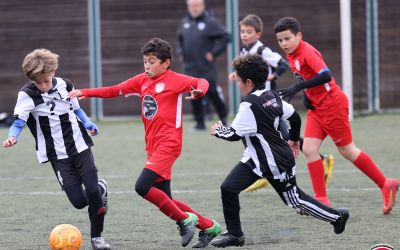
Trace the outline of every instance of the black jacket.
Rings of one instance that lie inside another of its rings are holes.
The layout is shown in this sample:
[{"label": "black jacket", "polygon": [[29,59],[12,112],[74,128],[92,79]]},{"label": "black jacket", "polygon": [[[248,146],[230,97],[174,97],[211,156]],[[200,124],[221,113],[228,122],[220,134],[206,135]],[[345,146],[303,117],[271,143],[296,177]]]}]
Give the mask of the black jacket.
[{"label": "black jacket", "polygon": [[[177,32],[177,45],[176,50],[183,58],[183,67],[184,73],[192,76],[205,78],[210,81],[216,81],[217,72],[216,71],[215,58],[222,53],[223,53],[230,40],[230,35],[222,25],[218,22],[216,18],[207,11],[205,11],[202,15],[194,19],[188,14],[182,18],[181,23]],[[214,57],[214,61],[210,63],[206,60],[205,55],[207,52],[211,52]]]}]

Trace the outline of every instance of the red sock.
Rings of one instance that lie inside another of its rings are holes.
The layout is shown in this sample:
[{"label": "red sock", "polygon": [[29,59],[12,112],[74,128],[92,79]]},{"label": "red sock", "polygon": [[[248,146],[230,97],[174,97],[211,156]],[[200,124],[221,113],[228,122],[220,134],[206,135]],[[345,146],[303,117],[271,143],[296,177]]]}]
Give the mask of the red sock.
[{"label": "red sock", "polygon": [[152,187],[145,196],[144,199],[148,200],[149,201],[155,205],[166,215],[172,219],[176,221],[181,221],[189,217],[188,216],[184,211],[183,211],[174,203],[172,199],[171,199],[162,191],[156,188]]},{"label": "red sock", "polygon": [[369,155],[363,152],[361,152],[357,159],[352,163],[356,166],[366,175],[378,185],[378,187],[382,189],[386,180],[386,178],[377,166]]},{"label": "red sock", "polygon": [[173,201],[181,210],[185,212],[189,212],[193,213],[197,215],[199,220],[198,221],[197,227],[202,230],[205,230],[213,226],[214,222],[211,220],[203,216],[194,210],[186,204],[178,200],[174,199],[173,200]]},{"label": "red sock", "polygon": [[326,187],[325,182],[324,168],[322,158],[318,160],[310,163],[307,163],[311,180],[314,192],[316,198],[321,197],[327,197]]}]

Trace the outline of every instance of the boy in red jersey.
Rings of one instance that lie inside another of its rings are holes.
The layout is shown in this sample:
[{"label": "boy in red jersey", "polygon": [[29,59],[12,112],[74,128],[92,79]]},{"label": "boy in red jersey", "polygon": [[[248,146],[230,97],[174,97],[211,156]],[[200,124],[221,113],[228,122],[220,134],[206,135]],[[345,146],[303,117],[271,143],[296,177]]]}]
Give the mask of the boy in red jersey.
[{"label": "boy in red jersey", "polygon": [[327,136],[331,137],[341,155],[350,161],[372,180],[374,181],[381,190],[383,199],[383,213],[388,214],[394,206],[396,193],[398,190],[399,181],[395,179],[386,178],[369,155],[357,148],[353,142],[352,137],[351,128],[348,116],[348,99],[336,83],[323,59],[322,54],[308,43],[302,40],[302,35],[299,22],[294,17],[286,17],[279,20],[275,25],[274,29],[279,45],[285,52],[291,68],[298,81],[287,88],[279,91],[281,96],[290,100],[299,91],[304,90],[306,97],[305,106],[309,109],[306,115],[306,123],[304,135],[304,140],[303,151],[306,157],[309,171],[315,195],[316,198],[325,204],[330,205],[327,195],[324,177],[324,170],[322,161],[319,156],[319,150],[323,141]]},{"label": "boy in red jersey", "polygon": [[172,166],[181,153],[182,145],[182,97],[184,93],[191,93],[185,98],[191,100],[204,96],[208,89],[208,84],[206,80],[179,74],[170,70],[172,59],[172,49],[170,43],[158,38],[153,38],[142,47],[144,67],[145,72],[114,86],[71,91],[69,97],[79,96],[109,98],[133,93],[140,96],[142,107],[142,120],[144,124],[147,158],[144,168],[137,180],[135,190],[142,197],[155,205],[166,215],[177,222],[182,240],[182,246],[186,246],[193,237],[196,225],[200,230],[199,239],[192,247],[197,248],[206,247],[211,240],[221,232],[221,227],[217,222],[209,219],[196,212],[183,202],[172,198],[170,185]]}]

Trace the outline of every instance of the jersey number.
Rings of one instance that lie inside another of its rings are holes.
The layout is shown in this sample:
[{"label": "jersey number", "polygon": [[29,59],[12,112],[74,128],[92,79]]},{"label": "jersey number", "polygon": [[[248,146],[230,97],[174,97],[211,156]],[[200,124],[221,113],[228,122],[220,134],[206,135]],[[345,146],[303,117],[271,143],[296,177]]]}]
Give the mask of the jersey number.
[{"label": "jersey number", "polygon": [[56,104],[54,101],[48,101],[46,104],[46,106],[51,106],[50,109],[50,114],[53,115],[54,115],[54,112],[53,112],[55,108]]}]

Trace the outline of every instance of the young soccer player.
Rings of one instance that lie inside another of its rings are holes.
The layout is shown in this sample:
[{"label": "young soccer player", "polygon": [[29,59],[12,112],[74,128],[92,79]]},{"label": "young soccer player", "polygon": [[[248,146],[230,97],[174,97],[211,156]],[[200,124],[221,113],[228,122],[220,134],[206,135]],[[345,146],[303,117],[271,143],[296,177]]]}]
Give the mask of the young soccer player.
[{"label": "young soccer player", "polygon": [[88,211],[91,227],[90,235],[93,249],[110,249],[109,245],[101,235],[103,228],[105,215],[107,211],[107,183],[102,179],[98,179],[97,170],[91,150],[93,143],[86,130],[93,136],[98,134],[98,128],[87,116],[80,107],[77,98],[68,98],[67,93],[73,90],[73,84],[67,79],[55,77],[55,73],[58,67],[58,55],[46,49],[36,49],[25,57],[22,66],[24,73],[30,81],[20,90],[14,112],[15,120],[10,128],[8,138],[3,142],[3,146],[7,148],[16,144],[23,127],[27,124],[35,140],[37,157],[40,163],[50,162],[57,178],[62,188],[73,206],[79,210],[89,205]]},{"label": "young soccer player", "polygon": [[144,68],[145,72],[114,86],[91,89],[85,89],[72,91],[69,96],[95,97],[108,98],[130,94],[140,95],[142,107],[142,120],[144,124],[147,156],[147,160],[143,170],[137,180],[135,188],[137,193],[145,199],[155,205],[166,215],[178,223],[182,240],[182,246],[186,246],[193,237],[196,225],[201,229],[198,242],[193,245],[194,248],[206,247],[211,240],[221,232],[221,228],[217,222],[209,219],[196,212],[183,202],[172,198],[170,185],[172,166],[181,153],[182,143],[182,97],[184,93],[191,93],[185,98],[191,100],[204,96],[208,88],[208,81],[176,73],[170,69],[172,61],[172,49],[170,43],[158,38],[154,38],[145,44],[142,49]]},{"label": "young soccer player", "polygon": [[[276,90],[276,81],[289,67],[287,61],[281,57],[281,55],[273,51],[262,43],[259,39],[261,38],[263,30],[263,23],[260,17],[253,14],[245,16],[239,23],[240,27],[240,37],[242,44],[240,54],[242,56],[250,53],[260,55],[266,62],[268,66],[268,76],[265,84],[267,90],[271,89]],[[332,175],[334,163],[334,159],[333,155],[320,155],[323,160],[325,171],[325,177],[327,184],[330,180]],[[251,192],[268,185],[266,178],[261,178],[255,182],[244,190],[247,192]],[[280,130],[285,140],[289,140],[288,128],[287,123],[281,120],[279,124]],[[230,80],[234,80],[235,74],[234,71],[230,76]],[[300,151],[302,148],[303,138],[300,138]]]},{"label": "young soccer player", "polygon": [[[224,216],[228,231],[211,241],[211,245],[218,247],[237,246],[243,246],[245,239],[241,228],[240,215],[239,193],[260,177],[266,177],[286,205],[300,211],[304,212],[324,221],[331,223],[336,234],[342,233],[349,217],[348,209],[333,209],[320,202],[304,193],[296,184],[295,169],[295,155],[297,158],[299,147],[299,140],[301,121],[299,114],[294,110],[292,106],[281,99],[276,91],[264,89],[268,73],[268,66],[260,56],[254,53],[234,59],[233,64],[240,91],[245,96],[239,107],[239,111],[230,127],[224,127],[220,121],[211,127],[210,134],[222,139],[230,141],[242,140],[246,147],[241,160],[231,171],[227,176],[221,186],[222,201]],[[280,119],[286,119],[290,122],[289,138],[288,142],[282,138],[278,126]]]},{"label": "young soccer player", "polygon": [[336,83],[329,70],[320,52],[303,40],[299,22],[294,17],[286,17],[281,19],[276,23],[274,28],[279,45],[286,52],[286,56],[290,64],[291,69],[298,80],[298,82],[279,92],[282,97],[291,99],[297,92],[304,90],[309,103],[309,109],[306,115],[306,123],[304,135],[304,142],[303,151],[306,157],[315,196],[318,200],[329,206],[330,203],[327,195],[324,177],[323,165],[319,155],[319,151],[322,143],[326,136],[330,136],[335,144],[340,154],[351,162],[373,181],[381,189],[383,200],[383,213],[388,214],[394,206],[396,193],[398,189],[399,180],[387,178],[381,171],[368,154],[357,148],[353,142],[352,137],[351,128],[348,116],[348,99]]}]

